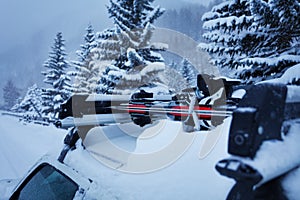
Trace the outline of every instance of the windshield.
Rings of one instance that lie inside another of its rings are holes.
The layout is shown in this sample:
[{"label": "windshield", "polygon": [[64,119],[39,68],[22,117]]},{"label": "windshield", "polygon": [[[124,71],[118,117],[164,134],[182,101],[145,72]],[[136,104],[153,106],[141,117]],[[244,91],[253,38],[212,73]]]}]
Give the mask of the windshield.
[{"label": "windshield", "polygon": [[32,176],[28,176],[28,180],[25,180],[24,184],[20,186],[20,187],[11,199],[16,200],[14,199],[23,200],[33,200],[37,199],[50,200],[68,200],[73,199],[75,194],[78,189],[78,185],[73,181],[57,170],[53,167],[49,165],[41,165],[36,171],[32,173]]}]

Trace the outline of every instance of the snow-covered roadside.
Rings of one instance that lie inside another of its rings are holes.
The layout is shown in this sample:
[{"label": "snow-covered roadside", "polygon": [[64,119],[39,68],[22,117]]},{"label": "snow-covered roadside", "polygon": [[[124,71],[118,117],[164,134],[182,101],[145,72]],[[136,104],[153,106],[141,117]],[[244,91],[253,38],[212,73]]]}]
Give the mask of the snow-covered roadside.
[{"label": "snow-covered roadside", "polygon": [[1,165],[0,169],[0,180],[5,179],[14,179],[23,177],[26,173],[40,157],[49,152],[52,152],[58,155],[58,153],[61,149],[63,144],[62,142],[66,132],[65,130],[60,130],[52,126],[44,126],[32,124],[24,124],[17,119],[19,118],[8,116],[3,116],[0,112],[0,161]]}]

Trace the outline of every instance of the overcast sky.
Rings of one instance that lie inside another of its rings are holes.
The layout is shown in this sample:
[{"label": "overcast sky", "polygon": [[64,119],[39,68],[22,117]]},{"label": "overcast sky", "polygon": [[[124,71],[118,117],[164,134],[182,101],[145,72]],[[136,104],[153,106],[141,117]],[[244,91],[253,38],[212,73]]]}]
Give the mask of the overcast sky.
[{"label": "overcast sky", "polygon": [[54,30],[52,36],[58,31],[66,32],[67,36],[72,31],[77,31],[83,24],[87,24],[90,22],[98,28],[100,26],[105,26],[108,22],[106,18],[105,5],[103,0],[52,0],[48,1],[34,0],[0,0],[0,26],[2,30],[0,33],[1,42],[0,49],[0,53],[6,50],[6,48],[15,45],[13,44],[27,43],[35,33]]},{"label": "overcast sky", "polygon": [[[32,39],[30,37],[38,32],[42,32],[49,29],[49,26],[53,27],[53,31],[54,33],[62,29],[65,35],[71,37],[73,31],[82,30],[82,26],[90,22],[95,26],[95,28],[100,30],[109,24],[111,20],[107,18],[107,13],[105,7],[108,3],[108,0],[52,0],[46,1],[42,0],[0,0],[0,25],[1,29],[0,34],[1,41],[0,48],[0,54],[15,44],[27,42]],[[206,0],[156,0],[155,3],[167,8],[176,7],[182,4],[181,1],[197,3],[207,4],[210,2]]]}]

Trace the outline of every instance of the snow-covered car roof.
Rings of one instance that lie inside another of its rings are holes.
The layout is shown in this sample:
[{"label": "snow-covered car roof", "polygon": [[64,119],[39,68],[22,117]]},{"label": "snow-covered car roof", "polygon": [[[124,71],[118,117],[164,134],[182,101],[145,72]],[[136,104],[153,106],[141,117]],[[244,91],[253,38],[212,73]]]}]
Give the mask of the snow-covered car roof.
[{"label": "snow-covered car roof", "polygon": [[[203,150],[203,140],[210,132],[201,132],[201,137],[196,132],[185,136],[191,140],[190,145],[186,146],[182,152],[171,162],[159,168],[142,172],[134,173],[134,171],[127,172],[133,165],[141,166],[152,165],[151,160],[141,158],[139,162],[132,158],[136,155],[154,154],[171,145],[171,147],[166,155],[165,153],[160,159],[166,159],[176,152],[175,146],[172,147],[172,143],[178,136],[182,130],[181,123],[169,121],[163,121],[151,127],[143,128],[137,127],[132,129],[133,124],[122,125],[118,126],[99,127],[90,131],[86,137],[86,143],[90,145],[83,148],[80,140],[77,144],[77,149],[68,153],[65,163],[97,183],[89,191],[88,197],[100,199],[154,199],[191,199],[196,199],[200,197],[204,199],[223,199],[234,182],[228,179],[222,179],[214,169],[214,167],[218,160],[227,156],[227,152],[223,149],[226,144],[226,134],[221,134],[220,142],[210,150]],[[112,144],[128,153],[126,157],[119,157],[112,152],[106,151],[108,146]],[[218,127],[215,131],[219,132],[228,125],[228,120],[225,126]],[[129,129],[136,133],[131,136],[125,132]],[[104,135],[108,138],[99,137],[101,131]],[[211,153],[206,157],[207,153]]]}]

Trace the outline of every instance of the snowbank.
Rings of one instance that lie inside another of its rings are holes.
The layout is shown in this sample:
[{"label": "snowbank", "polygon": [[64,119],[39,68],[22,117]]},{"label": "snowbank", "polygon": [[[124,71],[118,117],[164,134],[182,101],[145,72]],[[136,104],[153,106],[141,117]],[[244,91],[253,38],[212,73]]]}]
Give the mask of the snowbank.
[{"label": "snowbank", "polygon": [[26,124],[19,122],[18,118],[9,116],[3,116],[0,112],[0,134],[1,138],[0,143],[0,152],[1,150],[0,159],[1,166],[0,175],[0,180],[5,179],[14,179],[23,177],[26,173],[40,157],[49,152],[53,154],[58,155],[58,153],[61,149],[63,144],[62,142],[65,135],[66,131],[57,129],[53,126],[44,126],[32,124]]},{"label": "snowbank", "polygon": [[[226,152],[227,146],[227,139],[228,125],[231,119],[227,119],[224,126],[220,126],[213,132],[198,132],[191,135],[193,139],[191,143],[178,159],[163,168],[151,173],[133,174],[117,171],[107,167],[92,157],[90,153],[83,149],[80,140],[77,144],[77,149],[69,153],[66,158],[66,163],[70,166],[74,167],[82,173],[96,182],[91,189],[93,194],[100,199],[153,199],[154,195],[156,199],[224,199],[233,184],[232,180],[220,176],[215,170],[215,164],[221,159],[228,156]],[[0,142],[0,149],[2,153],[0,157],[1,166],[0,179],[17,178],[24,176],[28,170],[41,156],[50,151],[51,155],[58,155],[62,147],[63,141],[66,131],[57,129],[52,126],[49,127],[30,124],[25,125],[19,122],[17,118],[0,115],[2,140]],[[163,148],[171,142],[177,133],[174,130],[180,131],[181,124],[170,121],[164,121],[148,129],[142,128],[136,128],[137,135],[133,135],[123,134],[132,128],[133,124],[118,128],[111,126],[105,127],[107,134],[111,136],[111,141],[120,148],[130,152],[135,152],[140,154],[147,153]],[[208,151],[205,151],[209,154],[201,159],[199,155],[205,143],[212,134],[217,139]],[[136,136],[140,136],[137,141]]]}]

